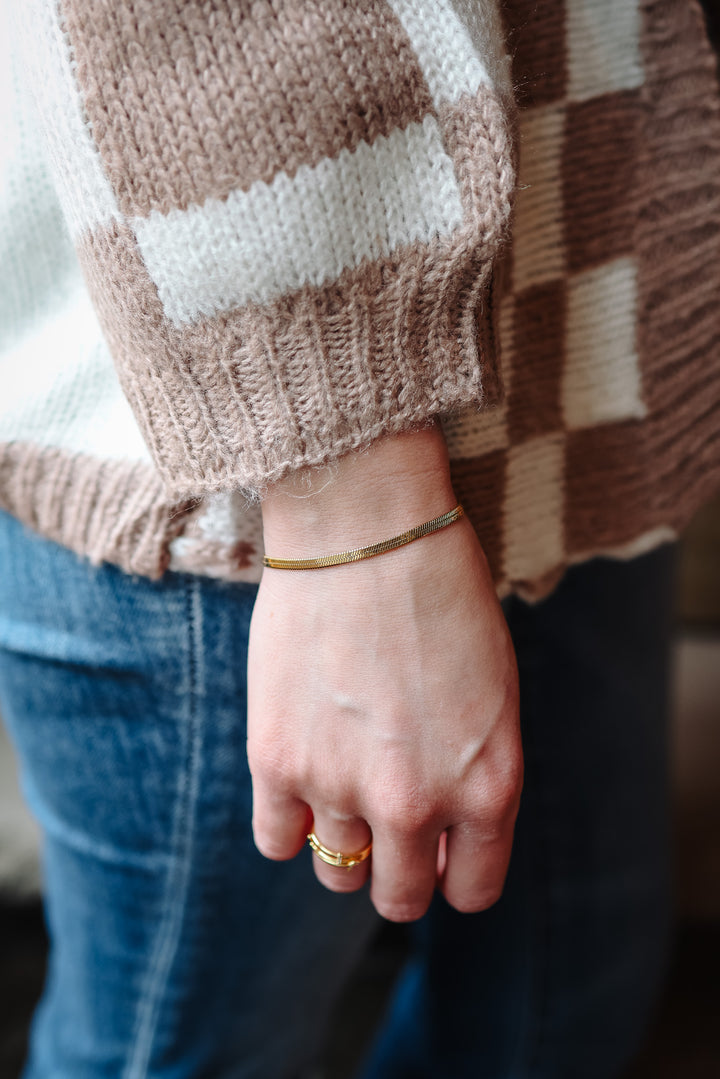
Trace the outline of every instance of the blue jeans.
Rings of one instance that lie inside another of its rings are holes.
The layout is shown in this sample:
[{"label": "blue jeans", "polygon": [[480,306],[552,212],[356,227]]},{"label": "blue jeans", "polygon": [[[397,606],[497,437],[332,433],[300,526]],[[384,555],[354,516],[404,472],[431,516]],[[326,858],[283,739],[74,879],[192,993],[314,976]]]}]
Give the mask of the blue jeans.
[{"label": "blue jeans", "polygon": [[[0,706],[20,756],[25,794],[43,829],[47,916],[52,943],[46,988],[34,1022],[26,1079],[190,1079],[289,1079],[313,1064],[334,1000],[379,923],[366,894],[332,895],[314,880],[309,850],[287,863],[269,863],[254,850],[250,828],[251,795],[244,731],[246,647],[255,588],[170,573],[159,583],[129,577],[110,567],[94,568],[0,513]],[[526,780],[507,885],[502,900],[482,915],[458,915],[439,898],[414,930],[418,948],[403,974],[364,1073],[367,1079],[606,1079],[618,1075],[641,1036],[665,962],[668,922],[665,676],[669,620],[668,549],[625,564],[600,561],[571,571],[551,599],[532,608],[514,599],[505,605],[520,664]]]}]

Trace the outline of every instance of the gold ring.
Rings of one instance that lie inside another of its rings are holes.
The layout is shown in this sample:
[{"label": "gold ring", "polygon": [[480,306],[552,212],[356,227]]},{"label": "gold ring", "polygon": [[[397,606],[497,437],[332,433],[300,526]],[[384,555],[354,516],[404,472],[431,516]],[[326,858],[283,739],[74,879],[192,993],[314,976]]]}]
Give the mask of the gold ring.
[{"label": "gold ring", "polygon": [[328,865],[349,869],[369,858],[372,847],[372,841],[363,849],[351,854],[347,854],[331,850],[322,844],[314,832],[310,832],[307,837],[310,846],[320,859]]}]

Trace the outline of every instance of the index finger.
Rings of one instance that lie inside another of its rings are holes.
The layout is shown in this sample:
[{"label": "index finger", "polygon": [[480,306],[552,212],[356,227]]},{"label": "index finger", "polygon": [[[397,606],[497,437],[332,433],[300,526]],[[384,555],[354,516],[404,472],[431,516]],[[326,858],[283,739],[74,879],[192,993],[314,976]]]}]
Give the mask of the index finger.
[{"label": "index finger", "polygon": [[304,845],[312,820],[312,813],[307,803],[289,793],[279,791],[258,774],[253,774],[252,780],[253,794],[253,818],[252,825],[255,844],[262,855],[273,860],[287,860],[297,855]]}]

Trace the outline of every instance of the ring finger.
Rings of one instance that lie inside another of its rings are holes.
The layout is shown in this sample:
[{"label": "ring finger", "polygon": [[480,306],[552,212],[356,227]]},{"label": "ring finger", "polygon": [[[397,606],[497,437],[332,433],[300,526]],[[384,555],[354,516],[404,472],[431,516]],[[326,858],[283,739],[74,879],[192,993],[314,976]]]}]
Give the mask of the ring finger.
[{"label": "ring finger", "polygon": [[[365,853],[372,840],[372,834],[366,821],[357,817],[347,817],[325,809],[314,812],[312,833],[323,850],[313,852],[313,858],[315,873],[319,881],[330,890],[338,892],[350,892],[359,889],[368,878],[370,870],[370,857]],[[333,855],[348,857],[356,855],[360,858],[360,851],[363,859],[351,867],[328,864]]]}]

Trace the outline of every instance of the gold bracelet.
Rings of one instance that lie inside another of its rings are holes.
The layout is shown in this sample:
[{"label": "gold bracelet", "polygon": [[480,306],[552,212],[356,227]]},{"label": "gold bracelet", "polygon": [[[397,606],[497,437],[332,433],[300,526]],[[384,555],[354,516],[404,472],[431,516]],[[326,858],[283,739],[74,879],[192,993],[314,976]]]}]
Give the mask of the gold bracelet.
[{"label": "gold bracelet", "polygon": [[265,556],[262,561],[265,567],[276,569],[293,570],[304,570],[324,568],[358,561],[374,557],[403,546],[448,526],[461,518],[464,514],[462,506],[458,505],[453,509],[425,523],[384,541],[367,546],[331,555],[298,559],[287,559]]}]

